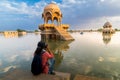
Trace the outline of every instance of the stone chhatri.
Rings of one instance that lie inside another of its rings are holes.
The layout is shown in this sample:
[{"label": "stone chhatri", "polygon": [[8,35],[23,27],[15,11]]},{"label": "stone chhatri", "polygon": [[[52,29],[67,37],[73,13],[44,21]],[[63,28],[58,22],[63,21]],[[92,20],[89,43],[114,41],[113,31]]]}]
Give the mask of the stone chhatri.
[{"label": "stone chhatri", "polygon": [[110,34],[115,32],[115,31],[112,27],[111,23],[110,22],[106,22],[103,26],[103,33],[106,34]]},{"label": "stone chhatri", "polygon": [[[47,7],[46,5],[42,14],[42,18],[44,19],[44,24],[39,25],[39,29],[41,30],[41,39],[46,39],[44,40],[49,39],[64,40],[74,40],[72,36],[67,32],[67,30],[69,27],[69,25],[67,24],[62,24],[62,14],[60,10],[60,9],[57,4],[53,3],[48,4]],[[50,21],[52,22],[49,22]]]}]

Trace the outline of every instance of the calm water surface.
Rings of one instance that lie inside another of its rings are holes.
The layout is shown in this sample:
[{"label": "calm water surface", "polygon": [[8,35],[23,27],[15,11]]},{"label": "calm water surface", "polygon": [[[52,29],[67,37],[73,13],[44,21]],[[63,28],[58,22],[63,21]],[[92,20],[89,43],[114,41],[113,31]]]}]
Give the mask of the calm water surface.
[{"label": "calm water surface", "polygon": [[[77,32],[78,33],[71,33],[75,40],[73,41],[47,41],[48,44],[52,51],[54,52],[56,61],[55,68],[56,71],[65,72],[71,73],[73,75],[80,74],[89,76],[104,77],[112,78],[116,77],[119,78],[120,76],[120,32],[116,32],[115,34],[109,35],[102,35],[102,33],[98,32],[84,32],[81,36],[81,34]],[[0,35],[0,78],[4,78],[10,73],[20,74],[20,71],[24,72],[29,73],[30,73],[30,67],[33,56],[33,54],[36,48],[38,41],[41,41],[40,36],[39,34],[29,33],[26,35],[11,38],[7,38],[1,34]],[[18,70],[20,70],[19,71],[15,71]],[[116,80],[118,79],[113,79]]]}]

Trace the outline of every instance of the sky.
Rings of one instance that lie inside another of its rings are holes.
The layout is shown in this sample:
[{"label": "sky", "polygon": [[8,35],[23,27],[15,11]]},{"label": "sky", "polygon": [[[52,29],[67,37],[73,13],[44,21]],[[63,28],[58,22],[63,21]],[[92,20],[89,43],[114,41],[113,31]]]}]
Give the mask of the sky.
[{"label": "sky", "polygon": [[106,21],[107,23],[107,21],[111,23],[114,29],[115,28],[120,29],[120,0],[0,0],[0,31],[7,30],[14,30],[19,29],[30,30],[34,30],[38,29],[38,25],[44,23],[41,15],[43,11],[45,6],[52,2],[56,3],[59,7],[63,15],[62,22],[64,24],[69,24],[70,26],[69,30],[70,29],[97,29],[102,28],[102,27]]}]

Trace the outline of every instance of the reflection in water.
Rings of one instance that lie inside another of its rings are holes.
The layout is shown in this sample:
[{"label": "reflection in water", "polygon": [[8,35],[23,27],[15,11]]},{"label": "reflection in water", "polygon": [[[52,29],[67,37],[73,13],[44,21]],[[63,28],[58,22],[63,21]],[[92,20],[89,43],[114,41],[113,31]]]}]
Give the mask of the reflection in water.
[{"label": "reflection in water", "polygon": [[15,66],[9,66],[5,68],[4,68],[3,72],[7,72],[11,69],[13,69],[17,67]]},{"label": "reflection in water", "polygon": [[18,34],[18,36],[19,38],[25,36],[27,34]]},{"label": "reflection in water", "polygon": [[111,40],[112,34],[106,34],[104,33],[102,34],[103,38],[103,42],[106,44],[108,44]]},{"label": "reflection in water", "polygon": [[0,36],[4,35],[2,34],[4,33],[0,32]]},{"label": "reflection in water", "polygon": [[51,49],[55,56],[56,63],[55,64],[55,68],[59,67],[59,66],[63,59],[63,51],[67,51],[69,48],[69,44],[73,41],[59,41],[50,40],[46,41],[48,44],[50,49]]},{"label": "reflection in water", "polygon": [[18,37],[21,37],[27,34],[27,32],[23,32],[25,31],[21,32],[18,32]]},{"label": "reflection in water", "polygon": [[38,32],[34,32],[35,35],[40,35],[42,33]]},{"label": "reflection in water", "polygon": [[103,60],[104,62],[104,58],[100,56],[98,59],[98,61],[102,62]]},{"label": "reflection in water", "polygon": [[0,59],[0,66],[2,66],[2,61]]},{"label": "reflection in water", "polygon": [[[74,35],[75,42],[74,40],[71,44],[71,41],[46,41],[49,45],[49,46],[53,53],[54,51],[56,61],[55,68],[56,71],[65,72],[71,73],[71,75],[75,75],[77,74],[91,76],[100,77],[104,77],[111,78],[108,80],[119,80],[120,78],[120,40],[120,32],[116,32],[115,35],[112,36],[112,40],[107,37],[108,44],[110,41],[110,45],[103,45],[103,42],[101,33],[95,32],[88,32],[90,33],[85,32],[84,35],[80,35],[80,33],[72,33],[73,37]],[[40,35],[35,35],[34,33],[30,33],[25,36],[20,38],[16,38],[6,39],[5,37],[1,36],[0,37],[0,78],[2,80],[15,80],[19,77],[20,80],[36,80],[32,78],[32,76],[30,70],[30,65],[32,61],[33,57],[34,50],[36,49],[37,42],[40,41]],[[106,38],[105,36],[110,36],[108,35],[103,35],[104,37],[104,40],[106,40]]]}]

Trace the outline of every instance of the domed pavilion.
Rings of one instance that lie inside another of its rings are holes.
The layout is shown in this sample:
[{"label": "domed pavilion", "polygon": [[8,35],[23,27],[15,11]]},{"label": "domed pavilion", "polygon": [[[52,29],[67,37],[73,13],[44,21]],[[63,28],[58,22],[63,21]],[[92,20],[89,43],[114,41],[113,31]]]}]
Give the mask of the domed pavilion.
[{"label": "domed pavilion", "polygon": [[107,34],[112,33],[116,32],[114,31],[116,30],[112,29],[112,26],[110,22],[106,22],[103,27],[103,33]]},{"label": "domed pavilion", "polygon": [[41,31],[41,39],[50,39],[65,40],[73,40],[72,36],[67,32],[67,30],[69,27],[69,25],[67,24],[62,24],[62,14],[60,9],[57,4],[53,3],[48,4],[47,7],[46,5],[42,14],[42,18],[44,19],[44,24],[40,25],[39,24],[39,28]]}]

